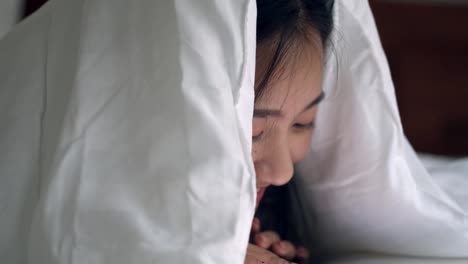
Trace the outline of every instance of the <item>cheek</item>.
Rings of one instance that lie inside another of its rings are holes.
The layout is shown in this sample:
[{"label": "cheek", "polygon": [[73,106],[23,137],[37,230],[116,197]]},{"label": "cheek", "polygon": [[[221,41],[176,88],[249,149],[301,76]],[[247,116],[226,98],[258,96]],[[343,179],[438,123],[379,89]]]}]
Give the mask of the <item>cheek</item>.
[{"label": "cheek", "polygon": [[257,136],[263,132],[265,130],[266,122],[263,118],[254,118],[254,119],[252,123],[252,136]]},{"label": "cheek", "polygon": [[251,153],[252,159],[254,162],[254,163],[260,159],[260,157],[259,153],[263,152],[261,151],[262,147],[261,144],[257,143],[253,143],[255,144],[252,144],[252,148]]},{"label": "cheek", "polygon": [[311,139],[312,135],[312,131],[308,132],[305,132],[300,134],[292,135],[290,141],[290,146],[292,158],[293,162],[296,163],[302,160],[303,159],[310,148]]}]

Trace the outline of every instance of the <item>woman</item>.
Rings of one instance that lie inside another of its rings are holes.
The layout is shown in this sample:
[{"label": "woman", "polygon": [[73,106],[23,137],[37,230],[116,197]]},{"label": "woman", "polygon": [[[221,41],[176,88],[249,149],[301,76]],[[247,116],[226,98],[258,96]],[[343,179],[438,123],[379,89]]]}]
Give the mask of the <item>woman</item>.
[{"label": "woman", "polygon": [[[292,178],[294,164],[304,158],[310,144],[318,105],[325,95],[321,89],[325,52],[333,25],[332,14],[333,0],[257,0],[257,63],[255,89],[255,104],[253,125],[252,152],[257,178],[257,208],[268,186],[279,186],[287,184]],[[282,241],[277,232],[269,231],[260,233],[260,222],[257,218],[253,220],[252,233],[252,244],[249,244],[245,261],[246,264],[263,263],[284,263],[288,260],[297,259],[305,262],[308,254],[305,248],[297,247],[288,241]],[[275,230],[280,230],[281,226],[274,226]]]}]

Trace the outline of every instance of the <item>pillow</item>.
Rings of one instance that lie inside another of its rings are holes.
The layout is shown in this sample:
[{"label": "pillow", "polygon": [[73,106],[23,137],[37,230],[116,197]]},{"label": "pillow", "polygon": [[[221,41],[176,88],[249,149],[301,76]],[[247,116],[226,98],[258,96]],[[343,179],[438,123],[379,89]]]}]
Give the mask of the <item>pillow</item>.
[{"label": "pillow", "polygon": [[388,65],[380,42],[368,1],[337,0],[335,6],[336,30],[334,38],[335,55],[331,54],[324,89],[329,94],[319,111],[316,130],[310,152],[297,169],[302,194],[308,205],[308,212],[314,211],[324,250],[339,253],[358,251],[377,252],[388,254],[433,257],[449,257],[468,258],[468,213],[466,209],[467,199],[457,201],[452,198],[450,190],[441,188],[422,165],[403,133]]},{"label": "pillow", "polygon": [[251,0],[230,1],[188,0],[157,1],[97,0],[57,0],[51,2],[8,35],[0,43],[0,123],[0,157],[1,193],[0,259],[6,263],[189,263],[243,263],[255,201],[254,171],[250,152],[255,50],[255,2]]}]

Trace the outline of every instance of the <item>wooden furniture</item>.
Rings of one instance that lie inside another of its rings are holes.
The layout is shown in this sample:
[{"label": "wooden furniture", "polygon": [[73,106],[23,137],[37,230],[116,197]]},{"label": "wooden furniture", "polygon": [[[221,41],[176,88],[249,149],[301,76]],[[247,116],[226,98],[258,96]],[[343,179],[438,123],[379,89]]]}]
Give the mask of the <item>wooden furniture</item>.
[{"label": "wooden furniture", "polygon": [[384,48],[388,58],[396,89],[396,93],[403,125],[406,134],[417,151],[456,156],[461,155],[468,156],[468,5],[432,4],[428,3],[410,4],[406,1],[395,1],[373,0],[371,4]]}]

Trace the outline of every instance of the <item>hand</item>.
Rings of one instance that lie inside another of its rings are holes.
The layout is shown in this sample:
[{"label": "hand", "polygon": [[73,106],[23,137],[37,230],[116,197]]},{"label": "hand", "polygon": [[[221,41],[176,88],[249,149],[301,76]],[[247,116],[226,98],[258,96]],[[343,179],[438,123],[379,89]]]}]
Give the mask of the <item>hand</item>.
[{"label": "hand", "polygon": [[268,250],[255,245],[249,243],[247,250],[246,258],[245,259],[244,264],[289,264],[290,262],[278,256],[272,252]]},{"label": "hand", "polygon": [[[252,236],[252,242],[258,247],[265,250],[269,249],[273,253],[277,256],[287,260],[291,260],[296,259],[302,263],[306,263],[309,256],[308,250],[302,247],[297,247],[288,241],[282,240],[276,232],[270,231],[260,232],[260,222],[258,218],[254,218],[252,224],[252,228],[251,232]],[[250,250],[256,250],[258,251],[255,247]]]}]

